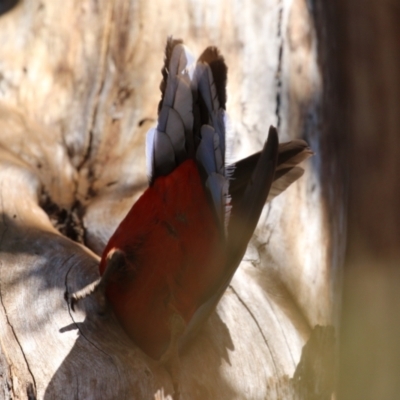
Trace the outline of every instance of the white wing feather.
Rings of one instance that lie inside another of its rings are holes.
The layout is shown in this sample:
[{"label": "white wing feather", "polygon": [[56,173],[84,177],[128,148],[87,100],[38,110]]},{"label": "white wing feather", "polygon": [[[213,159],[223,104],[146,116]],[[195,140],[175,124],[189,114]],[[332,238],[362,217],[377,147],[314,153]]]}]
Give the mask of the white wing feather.
[{"label": "white wing feather", "polygon": [[193,61],[193,57],[185,46],[181,44],[176,44],[173,48],[170,56],[168,65],[166,66],[167,74],[165,88],[161,107],[159,112],[157,129],[148,134],[147,145],[147,161],[149,181],[156,175],[165,175],[173,171],[183,160],[187,158],[186,145],[187,137],[192,135],[193,123],[193,99],[190,76],[188,71]]}]

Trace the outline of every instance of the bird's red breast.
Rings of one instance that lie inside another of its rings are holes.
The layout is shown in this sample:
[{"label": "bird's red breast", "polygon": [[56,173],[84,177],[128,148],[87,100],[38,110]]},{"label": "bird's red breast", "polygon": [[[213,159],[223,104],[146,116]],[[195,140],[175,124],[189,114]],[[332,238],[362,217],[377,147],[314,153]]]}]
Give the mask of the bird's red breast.
[{"label": "bird's red breast", "polygon": [[223,236],[199,175],[198,168],[194,160],[187,160],[168,175],[157,178],[152,186],[148,188],[134,205],[111,238],[104,251],[99,273],[104,273],[106,254],[115,247],[126,253],[126,267],[108,286],[106,294],[120,323],[128,334],[146,353],[155,358],[159,358],[166,349],[170,339],[169,319],[174,309],[188,322],[196,310],[214,289],[221,277],[225,251]]}]

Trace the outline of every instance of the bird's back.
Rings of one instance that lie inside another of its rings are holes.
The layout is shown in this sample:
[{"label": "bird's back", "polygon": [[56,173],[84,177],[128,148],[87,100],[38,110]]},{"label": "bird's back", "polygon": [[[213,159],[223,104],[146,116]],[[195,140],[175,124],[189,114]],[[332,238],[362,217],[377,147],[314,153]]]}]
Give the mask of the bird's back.
[{"label": "bird's back", "polygon": [[[105,291],[112,304],[114,312],[128,334],[144,351],[154,358],[158,358],[167,348],[170,338],[170,330],[169,321],[173,313],[178,312],[187,324],[196,310],[215,288],[223,273],[224,259],[224,240],[200,177],[197,165],[193,160],[187,160],[166,176],[157,178],[152,186],[148,188],[134,205],[109,242],[104,252],[106,254],[116,246],[126,254],[126,265],[112,280]],[[99,270],[102,274],[106,266],[104,257]]]}]

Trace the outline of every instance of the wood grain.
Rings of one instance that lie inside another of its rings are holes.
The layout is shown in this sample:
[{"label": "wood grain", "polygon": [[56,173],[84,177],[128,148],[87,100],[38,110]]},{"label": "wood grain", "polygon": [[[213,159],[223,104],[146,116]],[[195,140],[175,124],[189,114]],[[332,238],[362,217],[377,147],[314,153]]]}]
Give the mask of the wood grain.
[{"label": "wood grain", "polygon": [[[183,399],[291,399],[298,395],[292,380],[313,326],[332,324],[332,253],[341,250],[331,243],[332,229],[320,171],[326,161],[320,128],[323,89],[314,24],[305,0],[261,0],[241,4],[228,0],[219,2],[173,1],[75,1],[25,0],[0,18],[0,247],[0,333],[1,341],[0,364],[5,399],[152,399],[159,389],[171,395],[172,387],[169,374],[131,343],[108,310],[102,315],[95,298],[87,298],[73,314],[64,299],[64,291],[75,291],[96,278],[99,255],[114,229],[146,186],[144,150],[145,131],[155,122],[164,45],[168,34],[183,38],[197,55],[208,44],[218,45],[228,64],[228,112],[230,116],[230,161],[261,149],[270,124],[279,125],[281,141],[297,137],[305,138],[316,152],[301,180],[266,207],[244,260],[217,309],[197,339],[182,357],[181,391]],[[68,221],[73,232],[80,225],[83,243],[75,243],[53,227],[56,218]],[[52,222],[41,206],[51,214]]]}]

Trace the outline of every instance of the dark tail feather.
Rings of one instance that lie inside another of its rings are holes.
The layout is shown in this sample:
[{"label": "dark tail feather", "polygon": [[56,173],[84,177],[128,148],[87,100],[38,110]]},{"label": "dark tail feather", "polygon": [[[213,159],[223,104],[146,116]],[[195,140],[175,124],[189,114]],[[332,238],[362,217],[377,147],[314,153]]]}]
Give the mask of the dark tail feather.
[{"label": "dark tail feather", "polygon": [[[297,139],[279,145],[277,167],[275,172],[274,179],[267,200],[270,201],[289,187],[294,182],[301,177],[304,171],[298,164],[305,160],[313,155],[313,153],[305,141]],[[230,183],[230,193],[232,200],[232,205],[233,209],[243,194],[247,184],[262,152],[258,152],[228,167],[233,171]]]},{"label": "dark tail feather", "polygon": [[220,53],[217,47],[211,46],[206,48],[197,61],[206,63],[210,66],[215,83],[216,93],[218,97],[219,107],[225,109],[227,97],[226,93],[227,77],[227,67],[223,57]]},{"label": "dark tail feather", "polygon": [[252,171],[248,176],[247,182],[242,190],[240,197],[232,198],[233,205],[230,223],[228,229],[228,245],[231,249],[232,256],[234,260],[240,262],[249,241],[254,231],[264,205],[273,182],[277,165],[279,145],[277,130],[271,126],[269,132],[268,138],[263,149],[257,158],[256,163]]},{"label": "dark tail feather", "polygon": [[232,214],[228,225],[227,260],[224,268],[225,272],[217,287],[211,291],[212,295],[198,309],[187,327],[185,334],[181,339],[180,345],[183,350],[186,344],[194,337],[200,328],[215,308],[226,289],[242,259],[247,247],[247,245],[253,233],[268,195],[269,190],[274,178],[274,174],[277,162],[279,142],[276,129],[271,127],[269,133],[268,139],[261,153],[259,153],[255,167],[253,169],[246,186],[237,204],[236,210],[232,210]]},{"label": "dark tail feather", "polygon": [[200,130],[203,125],[211,125],[218,134],[222,154],[225,155],[225,128],[224,113],[226,102],[227,67],[223,57],[216,47],[207,47],[198,60],[193,79],[197,90],[194,103],[194,133],[198,139],[201,135]]}]

